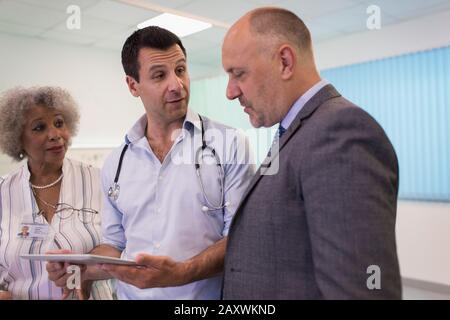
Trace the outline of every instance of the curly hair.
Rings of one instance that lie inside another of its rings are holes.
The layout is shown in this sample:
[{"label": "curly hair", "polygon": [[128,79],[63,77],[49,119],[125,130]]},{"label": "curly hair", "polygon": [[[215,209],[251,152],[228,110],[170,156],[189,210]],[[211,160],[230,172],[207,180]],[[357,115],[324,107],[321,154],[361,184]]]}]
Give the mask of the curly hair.
[{"label": "curly hair", "polygon": [[36,87],[26,88],[18,87],[5,91],[0,98],[0,149],[15,160],[20,161],[23,157],[20,155],[25,155],[21,139],[22,135],[27,119],[27,112],[35,106],[39,106],[60,111],[62,114],[67,127],[72,137],[76,135],[78,129],[80,114],[79,116],[78,105],[67,91],[58,87],[53,87],[46,86],[42,87]]}]

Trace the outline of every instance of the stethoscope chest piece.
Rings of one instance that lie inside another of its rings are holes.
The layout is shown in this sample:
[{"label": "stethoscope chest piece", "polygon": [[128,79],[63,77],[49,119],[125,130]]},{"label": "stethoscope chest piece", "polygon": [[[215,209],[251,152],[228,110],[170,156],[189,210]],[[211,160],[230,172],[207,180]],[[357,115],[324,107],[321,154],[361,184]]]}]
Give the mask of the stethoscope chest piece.
[{"label": "stethoscope chest piece", "polygon": [[114,182],[110,187],[108,191],[108,197],[114,200],[117,200],[119,196],[120,191],[120,187],[118,183]]}]

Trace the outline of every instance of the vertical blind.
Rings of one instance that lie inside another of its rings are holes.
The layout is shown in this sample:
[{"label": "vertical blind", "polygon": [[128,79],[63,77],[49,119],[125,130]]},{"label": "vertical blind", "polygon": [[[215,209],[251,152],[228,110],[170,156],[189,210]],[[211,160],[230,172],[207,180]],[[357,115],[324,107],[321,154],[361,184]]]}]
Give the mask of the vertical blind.
[{"label": "vertical blind", "polygon": [[[321,71],[322,77],[330,81],[344,96],[370,113],[383,127],[394,146],[399,160],[400,172],[400,186],[399,197],[403,199],[450,201],[450,47],[438,49],[325,70]],[[194,81],[192,85],[190,105],[200,113],[232,126],[247,130],[251,127],[245,114],[237,101],[228,101],[225,96],[227,76]],[[270,145],[270,139],[257,139],[249,137],[258,158],[263,159]]]},{"label": "vertical blind", "polygon": [[446,47],[428,51],[405,55],[369,62],[325,70],[321,71],[322,77],[330,81],[344,96],[370,113],[382,126],[391,140],[397,153],[400,167],[400,198],[408,199],[444,201],[450,201],[450,47]]}]

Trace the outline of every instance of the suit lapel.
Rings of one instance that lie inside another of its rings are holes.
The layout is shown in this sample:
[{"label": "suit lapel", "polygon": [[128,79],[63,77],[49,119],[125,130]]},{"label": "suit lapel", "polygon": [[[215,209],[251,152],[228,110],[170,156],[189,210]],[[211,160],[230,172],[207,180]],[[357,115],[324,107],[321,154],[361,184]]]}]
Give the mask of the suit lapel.
[{"label": "suit lapel", "polygon": [[280,145],[279,147],[280,151],[294,134],[301,126],[302,121],[310,117],[318,108],[322,104],[329,99],[341,96],[337,90],[330,83],[320,90],[305,104],[280,140]]},{"label": "suit lapel", "polygon": [[[300,111],[294,120],[291,124],[288,129],[281,138],[279,142],[279,146],[278,151],[272,159],[273,162],[277,157],[279,161],[279,154],[284,147],[291,138],[300,128],[303,121],[311,116],[317,109],[321,105],[326,101],[332,98],[341,96],[337,90],[330,83],[316,93],[305,105]],[[263,176],[267,169],[260,166],[255,174],[252,179],[248,187],[241,198],[240,203],[237,209],[236,214],[237,215],[241,206],[252,191],[256,185]]]}]

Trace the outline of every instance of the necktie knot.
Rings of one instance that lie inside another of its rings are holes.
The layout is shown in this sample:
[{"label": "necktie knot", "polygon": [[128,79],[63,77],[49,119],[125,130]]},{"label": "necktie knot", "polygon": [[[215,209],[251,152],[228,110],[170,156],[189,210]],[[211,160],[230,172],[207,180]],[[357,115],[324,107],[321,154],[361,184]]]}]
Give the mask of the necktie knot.
[{"label": "necktie knot", "polygon": [[278,154],[279,142],[279,141],[281,137],[286,131],[286,129],[280,124],[277,131],[277,135],[275,136],[272,144],[267,155],[267,157],[269,157],[270,158],[273,153],[275,147],[275,149]]},{"label": "necktie knot", "polygon": [[278,137],[281,138],[282,136],[286,131],[286,129],[280,124],[278,128]]}]

